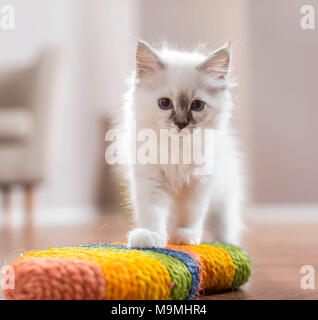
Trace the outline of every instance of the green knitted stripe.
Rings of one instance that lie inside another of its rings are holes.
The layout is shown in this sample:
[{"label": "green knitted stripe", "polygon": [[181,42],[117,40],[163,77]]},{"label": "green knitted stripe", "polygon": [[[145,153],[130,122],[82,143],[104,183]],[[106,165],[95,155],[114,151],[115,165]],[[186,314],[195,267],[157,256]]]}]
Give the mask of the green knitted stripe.
[{"label": "green knitted stripe", "polygon": [[171,294],[171,300],[183,300],[187,297],[191,287],[192,277],[189,271],[186,266],[177,259],[173,257],[163,254],[155,252],[147,251],[142,251],[140,252],[155,259],[159,261],[164,264],[168,271],[173,282]]},{"label": "green knitted stripe", "polygon": [[242,249],[238,247],[232,245],[220,243],[218,242],[214,242],[210,243],[206,243],[208,244],[218,248],[221,248],[228,252],[232,259],[236,267],[236,271],[232,284],[232,288],[235,289],[244,284],[247,282],[250,276],[251,272],[251,265],[250,260],[246,252]]}]

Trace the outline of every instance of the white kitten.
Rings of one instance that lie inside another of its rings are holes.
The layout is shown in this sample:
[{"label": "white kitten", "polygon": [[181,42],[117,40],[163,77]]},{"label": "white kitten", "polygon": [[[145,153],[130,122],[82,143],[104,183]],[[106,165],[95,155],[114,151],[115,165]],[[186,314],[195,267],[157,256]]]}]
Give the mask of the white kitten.
[{"label": "white kitten", "polygon": [[125,107],[126,116],[125,120],[126,128],[125,148],[131,155],[135,153],[131,124],[136,123],[137,132],[144,128],[150,128],[159,134],[159,130],[163,128],[179,130],[175,136],[184,137],[183,132],[193,132],[194,128],[214,129],[213,168],[211,175],[196,175],[194,164],[135,164],[130,166],[130,185],[134,208],[134,215],[137,228],[132,230],[128,236],[129,247],[164,247],[168,242],[193,245],[200,243],[204,227],[213,234],[215,240],[239,245],[239,238],[242,222],[240,217],[242,190],[239,158],[229,128],[232,105],[230,91],[231,84],[229,79],[230,59],[230,47],[225,46],[208,55],[198,52],[187,52],[175,51],[165,48],[155,49],[145,42],[140,41],[137,46],[136,57],[136,66],[131,89],[127,95]]}]

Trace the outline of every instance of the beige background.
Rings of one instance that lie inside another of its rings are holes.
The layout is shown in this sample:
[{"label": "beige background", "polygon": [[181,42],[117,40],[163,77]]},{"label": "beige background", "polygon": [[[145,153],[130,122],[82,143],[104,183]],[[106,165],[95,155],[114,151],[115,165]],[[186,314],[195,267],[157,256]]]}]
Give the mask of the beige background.
[{"label": "beige background", "polygon": [[317,20],[315,30],[301,30],[300,25],[300,7],[305,4],[314,4],[317,13],[318,7],[318,1],[297,1],[280,0],[260,1],[249,1],[249,22],[250,38],[248,43],[250,55],[249,67],[250,73],[249,85],[252,143],[251,153],[254,172],[254,200],[260,202],[318,202],[318,145],[317,141],[318,133],[317,121],[318,117],[318,92],[317,88],[318,78],[318,31]]},{"label": "beige background", "polygon": [[117,108],[125,89],[124,80],[132,65],[135,40],[140,37],[154,43],[165,38],[174,45],[189,48],[201,42],[207,42],[212,49],[230,39],[234,42],[234,70],[240,85],[234,90],[234,99],[237,104],[235,124],[247,157],[252,201],[271,203],[318,202],[317,184],[318,180],[317,115],[318,29],[307,31],[300,29],[301,5],[313,3],[318,11],[317,1],[297,0],[148,0],[58,0],[54,1],[32,0],[27,1],[0,0],[0,4],[12,4],[16,9],[16,29],[12,31],[0,30],[0,63],[19,63],[30,60],[37,51],[44,46],[55,44],[60,46],[65,51],[65,87],[51,120],[53,125],[49,178],[39,191],[39,205],[45,207],[83,207],[96,205],[100,194],[104,194],[107,204],[112,202],[114,189],[111,178],[104,174],[105,166],[103,162],[105,117],[110,109]]}]

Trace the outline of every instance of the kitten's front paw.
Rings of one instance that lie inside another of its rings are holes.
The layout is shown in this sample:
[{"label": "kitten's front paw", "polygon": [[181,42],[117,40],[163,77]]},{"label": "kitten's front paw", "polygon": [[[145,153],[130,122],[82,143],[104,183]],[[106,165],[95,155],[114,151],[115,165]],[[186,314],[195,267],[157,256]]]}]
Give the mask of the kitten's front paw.
[{"label": "kitten's front paw", "polygon": [[138,228],[129,232],[128,237],[128,246],[134,248],[155,248],[164,247],[166,244],[167,240],[165,236],[160,234],[156,232],[153,232],[143,228]]},{"label": "kitten's front paw", "polygon": [[170,237],[170,241],[174,244],[183,245],[196,245],[200,244],[200,235],[199,235],[193,230],[189,228],[178,228],[172,233]]}]

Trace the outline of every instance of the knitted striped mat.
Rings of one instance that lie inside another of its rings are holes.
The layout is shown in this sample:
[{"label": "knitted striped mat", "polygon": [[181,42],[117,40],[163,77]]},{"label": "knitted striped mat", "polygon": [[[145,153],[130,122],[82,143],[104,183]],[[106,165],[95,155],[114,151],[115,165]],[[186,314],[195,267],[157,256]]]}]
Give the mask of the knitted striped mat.
[{"label": "knitted striped mat", "polygon": [[14,275],[14,288],[7,288],[4,292],[6,299],[63,299],[72,300],[79,299],[100,300],[107,299],[144,300],[148,299],[157,300],[171,299],[176,300],[193,299],[206,292],[217,292],[229,289],[235,289],[247,282],[251,272],[251,266],[249,257],[243,249],[232,245],[215,242],[192,246],[180,245],[169,245],[164,248],[152,249],[131,249],[121,243],[113,244],[99,243],[65,247],[61,247],[29,252],[12,263],[12,268]]}]

